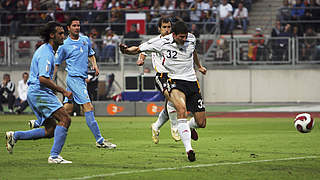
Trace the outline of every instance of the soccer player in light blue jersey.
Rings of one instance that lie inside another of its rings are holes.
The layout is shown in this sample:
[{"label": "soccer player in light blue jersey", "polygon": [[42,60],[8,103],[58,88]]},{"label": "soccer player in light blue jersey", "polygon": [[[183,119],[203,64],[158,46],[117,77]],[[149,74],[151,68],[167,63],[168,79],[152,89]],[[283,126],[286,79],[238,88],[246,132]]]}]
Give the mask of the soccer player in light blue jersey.
[{"label": "soccer player in light blue jersey", "polygon": [[[61,93],[68,98],[72,97],[72,93],[56,85],[52,80],[54,69],[54,55],[59,45],[63,44],[64,36],[64,29],[59,23],[53,22],[49,22],[41,30],[40,34],[45,43],[36,50],[31,63],[30,72],[30,76],[28,80],[28,86],[27,101],[37,117],[39,125],[45,127],[26,131],[10,131],[6,132],[6,146],[9,153],[13,153],[13,147],[18,140],[34,140],[44,138],[50,138],[54,137],[54,142],[48,159],[48,163],[71,163],[73,162],[63,159],[60,155],[61,151],[66,139],[68,129],[70,125],[71,121],[70,117],[66,111],[62,104],[54,93],[56,91]],[[57,119],[58,123],[55,123]]]},{"label": "soccer player in light blue jersey", "polygon": [[67,28],[69,32],[69,37],[65,40],[63,45],[59,47],[55,61],[55,75],[57,71],[60,64],[64,61],[66,61],[66,65],[67,76],[66,80],[67,86],[67,90],[71,91],[73,95],[73,99],[69,99],[65,99],[64,106],[70,114],[72,112],[73,108],[72,100],[76,103],[81,105],[84,111],[87,124],[94,136],[96,140],[96,146],[99,148],[107,148],[109,149],[116,148],[116,145],[103,138],[100,132],[100,130],[94,115],[94,109],[88,94],[87,89],[87,84],[85,80],[87,77],[88,64],[88,60],[90,60],[92,65],[93,70],[95,70],[97,76],[99,75],[99,71],[94,54],[95,54],[92,48],[90,40],[87,36],[83,36],[79,35],[80,31],[80,19],[76,17],[71,17],[67,23]]}]

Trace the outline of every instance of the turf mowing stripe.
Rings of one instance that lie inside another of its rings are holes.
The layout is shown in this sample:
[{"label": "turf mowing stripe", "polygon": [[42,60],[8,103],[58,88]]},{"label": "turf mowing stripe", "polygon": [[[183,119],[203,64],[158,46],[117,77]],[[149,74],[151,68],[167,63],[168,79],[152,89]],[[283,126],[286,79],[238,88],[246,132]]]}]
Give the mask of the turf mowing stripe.
[{"label": "turf mowing stripe", "polygon": [[308,156],[304,157],[294,157],[290,158],[274,159],[264,160],[248,161],[232,162],[220,163],[206,164],[202,164],[187,166],[178,167],[166,168],[149,169],[143,170],[127,171],[112,173],[96,175],[80,177],[76,178],[66,179],[61,179],[64,180],[81,180],[94,178],[101,177],[113,176],[120,175],[132,174],[137,173],[141,173],[157,171],[176,170],[180,169],[191,168],[210,167],[214,166],[233,165],[247,164],[265,162],[283,161],[296,160],[303,159],[307,159],[320,158],[317,156]]}]

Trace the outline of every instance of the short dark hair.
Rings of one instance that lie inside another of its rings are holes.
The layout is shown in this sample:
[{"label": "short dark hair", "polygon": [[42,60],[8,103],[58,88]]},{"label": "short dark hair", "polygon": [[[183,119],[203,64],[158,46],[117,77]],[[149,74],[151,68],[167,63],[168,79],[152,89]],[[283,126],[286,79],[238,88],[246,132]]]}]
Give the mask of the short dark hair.
[{"label": "short dark hair", "polygon": [[176,35],[181,34],[187,34],[188,32],[188,28],[185,22],[181,21],[177,21],[174,25],[172,29],[172,32],[176,34]]},{"label": "short dark hair", "polygon": [[50,21],[41,28],[40,33],[41,38],[43,39],[45,43],[48,43],[50,39],[50,35],[51,33],[55,33],[56,31],[56,27],[61,27],[63,26],[59,23],[52,21]]},{"label": "short dark hair", "polygon": [[3,73],[3,79],[6,77],[10,77],[10,74],[5,73],[4,75]]},{"label": "short dark hair", "polygon": [[70,26],[71,25],[73,21],[80,21],[80,18],[76,17],[77,16],[73,16],[69,18],[67,22],[67,26]]},{"label": "short dark hair", "polygon": [[170,19],[171,18],[165,17],[161,17],[158,22],[158,27],[161,28],[162,24],[165,23],[170,23],[172,26],[172,23]]},{"label": "short dark hair", "polygon": [[28,72],[24,72],[23,75],[24,76],[25,75],[29,75]]}]

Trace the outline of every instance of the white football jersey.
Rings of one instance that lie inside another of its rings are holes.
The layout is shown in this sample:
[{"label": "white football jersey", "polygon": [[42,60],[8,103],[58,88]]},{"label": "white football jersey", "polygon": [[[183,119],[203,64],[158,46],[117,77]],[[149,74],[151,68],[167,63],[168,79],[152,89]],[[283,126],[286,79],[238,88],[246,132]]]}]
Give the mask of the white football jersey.
[{"label": "white football jersey", "polygon": [[[152,63],[153,67],[154,68],[156,72],[163,73],[168,73],[168,69],[167,71],[165,67],[164,67],[162,63],[163,63],[164,57],[160,54],[162,53],[156,52],[152,52],[151,55],[152,59]],[[148,41],[152,41],[151,42],[159,40],[161,37],[161,35],[159,35],[154,38],[153,38]]]},{"label": "white football jersey", "polygon": [[139,48],[142,52],[156,52],[161,54],[163,58],[162,64],[169,72],[168,76],[173,79],[177,79],[189,81],[197,81],[196,74],[195,74],[193,58],[193,53],[195,49],[196,43],[196,39],[194,35],[190,33],[188,33],[187,39],[184,45],[178,45],[174,40],[172,34],[163,37],[158,39],[154,38],[140,45]]}]

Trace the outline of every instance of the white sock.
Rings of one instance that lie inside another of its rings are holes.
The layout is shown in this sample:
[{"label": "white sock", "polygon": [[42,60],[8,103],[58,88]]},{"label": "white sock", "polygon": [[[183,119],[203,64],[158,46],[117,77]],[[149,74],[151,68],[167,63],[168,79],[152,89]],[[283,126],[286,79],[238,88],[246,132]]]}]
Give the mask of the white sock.
[{"label": "white sock", "polygon": [[178,124],[177,115],[176,110],[174,104],[169,101],[167,104],[167,109],[170,121],[171,121],[171,128],[177,128]]},{"label": "white sock", "polygon": [[187,153],[190,150],[192,150],[191,143],[191,132],[189,126],[187,122],[187,119],[178,119],[178,131],[182,141],[186,150]]},{"label": "white sock", "polygon": [[194,117],[192,117],[188,122],[189,127],[193,129],[195,129],[199,127],[197,123],[196,122]]},{"label": "white sock", "polygon": [[157,130],[159,130],[162,126],[164,124],[168,121],[169,117],[168,116],[167,110],[166,112],[165,107],[159,114],[157,121],[153,124],[153,128]]}]

